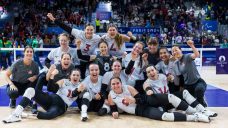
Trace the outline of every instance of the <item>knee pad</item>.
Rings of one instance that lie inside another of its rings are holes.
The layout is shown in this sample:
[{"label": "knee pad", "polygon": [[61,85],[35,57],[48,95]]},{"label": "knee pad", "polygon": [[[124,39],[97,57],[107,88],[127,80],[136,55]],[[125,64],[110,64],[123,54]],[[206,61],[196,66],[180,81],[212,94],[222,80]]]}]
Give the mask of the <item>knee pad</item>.
[{"label": "knee pad", "polygon": [[170,104],[171,103],[176,109],[178,107],[181,102],[181,99],[172,94],[168,94],[168,99]]},{"label": "knee pad", "polygon": [[174,121],[174,114],[173,113],[169,113],[165,112],[164,114],[163,112],[162,119],[162,120],[167,121]]},{"label": "knee pad", "polygon": [[92,97],[89,92],[85,92],[83,95],[83,98],[88,99],[90,101],[92,101]]},{"label": "knee pad", "polygon": [[184,90],[183,91],[183,98],[187,103],[191,105],[195,100],[196,102],[196,100],[186,89]]},{"label": "knee pad", "polygon": [[23,96],[26,97],[31,100],[35,95],[35,89],[30,87],[28,88],[27,88]]}]

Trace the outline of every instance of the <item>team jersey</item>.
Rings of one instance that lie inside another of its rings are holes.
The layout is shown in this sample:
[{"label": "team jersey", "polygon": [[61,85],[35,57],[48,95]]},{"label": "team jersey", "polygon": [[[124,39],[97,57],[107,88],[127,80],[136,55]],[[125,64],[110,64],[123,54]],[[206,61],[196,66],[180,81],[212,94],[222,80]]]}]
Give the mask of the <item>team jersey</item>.
[{"label": "team jersey", "polygon": [[72,105],[71,104],[78,98],[76,97],[70,97],[73,90],[74,91],[77,87],[78,89],[79,83],[75,84],[71,83],[72,82],[67,79],[64,79],[64,84],[63,82],[62,88],[61,86],[56,94],[59,95],[68,106],[68,107]]},{"label": "team jersey", "polygon": [[[110,72],[106,72],[103,77],[105,79],[102,80],[102,84],[104,84],[108,85],[108,89],[109,91],[111,87],[110,86],[110,81],[113,76],[114,72],[112,71],[108,71]],[[121,80],[123,85],[127,84],[128,78],[128,77],[125,72],[125,70],[122,70],[119,77],[120,77]]]},{"label": "team jersey", "polygon": [[95,95],[98,93],[100,93],[102,82],[102,76],[99,76],[98,79],[97,83],[93,83],[90,78],[90,76],[87,76],[83,82],[82,83],[85,87],[88,92],[90,93],[91,99],[95,99]]},{"label": "team jersey", "polygon": [[57,73],[54,77],[54,82],[56,82],[62,79],[66,79],[69,78],[71,72],[74,68],[74,66],[75,65],[71,64],[68,69],[64,70],[63,69],[61,65],[62,64],[58,64],[57,63],[56,68],[58,71],[58,75]]},{"label": "team jersey", "polygon": [[[61,57],[64,52],[62,52],[61,47],[57,47],[59,48],[52,49],[50,53],[48,55],[48,59],[50,60],[54,60],[54,64],[59,64],[61,60]],[[69,53],[71,55],[72,61],[74,64],[74,65],[78,65],[80,64],[79,61],[77,54],[76,49],[69,47],[68,51],[66,52]]]},{"label": "team jersey", "polygon": [[126,50],[125,43],[123,43],[120,49],[118,48],[116,42],[114,38],[112,38],[107,34],[106,34],[101,37],[101,38],[108,43],[108,46],[110,55],[118,57],[122,57],[122,56]]},{"label": "team jersey", "polygon": [[169,88],[167,84],[167,80],[166,76],[162,74],[158,74],[158,79],[156,80],[152,80],[148,78],[145,82],[144,84],[146,84],[150,85],[151,89],[152,87],[153,93],[157,94],[161,93],[165,94],[169,93]]},{"label": "team jersey", "polygon": [[170,74],[174,76],[174,83],[175,85],[179,85],[179,79],[180,78],[176,77],[176,75],[174,71],[175,65],[175,61],[172,61],[170,59],[168,65],[165,64],[164,61],[161,61],[155,66],[158,71],[160,71],[167,76],[168,75]]},{"label": "team jersey", "polygon": [[127,97],[132,97],[131,94],[128,89],[128,85],[126,85],[122,86],[122,88],[123,92],[121,94],[117,94],[112,90],[110,91],[110,95],[113,101],[117,106],[117,107],[125,112],[126,112],[130,114],[135,114],[136,105],[135,103],[133,104],[124,104],[124,98]]},{"label": "team jersey", "polygon": [[99,35],[93,34],[92,39],[87,39],[85,36],[85,32],[81,30],[76,29],[72,29],[71,33],[76,39],[80,39],[82,41],[82,45],[81,43],[80,48],[82,52],[82,54],[87,55],[95,55],[96,53],[96,49],[98,46],[98,44],[101,38]]},{"label": "team jersey", "polygon": [[[127,84],[134,86],[135,84],[135,80],[144,80],[143,68],[145,65],[144,61],[141,68],[139,65],[140,59],[140,57],[138,56],[134,63],[134,65],[131,71],[131,74],[129,76],[128,82]],[[132,60],[131,53],[130,53],[125,56],[127,57],[125,57],[123,62],[125,67],[127,67],[130,61]]]},{"label": "team jersey", "polygon": [[111,66],[113,61],[110,59],[113,57],[109,56],[100,56],[100,54],[98,54],[94,62],[97,64],[98,64],[100,71],[100,75],[102,76],[107,72],[111,70]]}]

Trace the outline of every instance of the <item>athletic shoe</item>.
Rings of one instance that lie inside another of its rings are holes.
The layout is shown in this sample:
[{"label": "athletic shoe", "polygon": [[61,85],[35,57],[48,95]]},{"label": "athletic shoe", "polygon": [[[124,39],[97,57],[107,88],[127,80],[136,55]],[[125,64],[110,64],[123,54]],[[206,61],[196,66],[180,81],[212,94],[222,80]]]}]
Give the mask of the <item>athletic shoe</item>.
[{"label": "athletic shoe", "polygon": [[86,120],[87,122],[88,118],[87,112],[81,112],[81,121],[85,122]]},{"label": "athletic shoe", "polygon": [[207,116],[200,113],[196,113],[194,114],[196,123],[198,120],[198,122],[202,122],[209,123],[210,122],[210,118]]},{"label": "athletic shoe", "polygon": [[202,113],[204,115],[211,117],[216,117],[218,114],[215,112],[205,109]]},{"label": "athletic shoe", "polygon": [[15,114],[11,114],[9,117],[3,120],[4,123],[10,123],[17,122],[21,121],[21,116]]},{"label": "athletic shoe", "polygon": [[16,106],[16,99],[10,99],[9,107],[11,108],[15,108]]}]

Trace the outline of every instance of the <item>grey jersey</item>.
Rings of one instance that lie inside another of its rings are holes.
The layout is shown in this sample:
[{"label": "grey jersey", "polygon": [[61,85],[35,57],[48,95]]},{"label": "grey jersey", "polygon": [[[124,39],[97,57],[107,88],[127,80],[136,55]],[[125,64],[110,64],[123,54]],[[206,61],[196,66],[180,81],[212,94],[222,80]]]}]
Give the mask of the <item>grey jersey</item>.
[{"label": "grey jersey", "polygon": [[80,48],[82,52],[82,54],[87,55],[92,55],[96,54],[96,51],[95,51],[98,46],[98,44],[101,38],[99,35],[93,34],[92,39],[87,39],[85,36],[85,32],[81,30],[76,29],[72,29],[72,32],[71,33],[75,38],[80,39],[81,39],[82,43],[80,46]]},{"label": "grey jersey", "polygon": [[[59,64],[61,60],[61,57],[64,52],[62,52],[61,47],[57,47],[59,48],[52,49],[50,53],[48,55],[48,59],[50,60],[54,60],[54,64]],[[73,61],[74,65],[78,65],[80,64],[77,54],[76,49],[69,47],[68,51],[66,52],[70,54],[72,58],[72,63]]]},{"label": "grey jersey", "polygon": [[167,84],[167,80],[166,76],[162,74],[158,74],[158,79],[156,80],[152,80],[148,78],[145,82],[144,84],[150,85],[150,86],[155,94],[163,93],[165,94],[169,93],[169,88]]},{"label": "grey jersey", "polygon": [[163,74],[168,75],[170,74],[174,76],[174,83],[175,85],[179,85],[179,79],[176,75],[174,70],[175,66],[175,61],[173,61],[169,60],[169,63],[167,65],[163,62],[165,61],[161,61],[155,66],[158,71],[162,71]]},{"label": "grey jersey", "polygon": [[[108,71],[110,72],[106,72],[103,77],[105,79],[102,80],[102,84],[104,84],[108,85],[108,90],[110,90],[110,81],[113,76],[114,72],[112,71]],[[125,70],[122,70],[120,74],[120,78],[122,82],[123,85],[127,84],[128,78],[128,77],[125,72]]]},{"label": "grey jersey", "polygon": [[110,91],[110,95],[113,101],[117,106],[117,107],[125,112],[126,112],[130,114],[135,114],[135,110],[137,105],[135,103],[127,105],[123,104],[123,101],[125,97],[132,97],[131,94],[128,89],[128,85],[124,85],[123,87],[122,85],[123,91],[121,94],[117,94],[112,90]]},{"label": "grey jersey", "polygon": [[92,99],[95,99],[95,95],[98,93],[100,93],[102,82],[102,76],[99,76],[98,79],[97,83],[93,83],[90,78],[90,76],[88,76],[83,80],[82,84],[87,88],[85,89],[89,92]]},{"label": "grey jersey", "polygon": [[[141,68],[139,65],[140,61],[140,59],[139,55],[135,61],[133,68],[131,71],[131,74],[129,76],[127,85],[128,84],[134,86],[135,84],[135,80],[142,80],[146,79],[144,77],[143,71],[143,68],[145,65],[144,61]],[[131,53],[129,53],[129,55],[128,53],[124,59],[123,58],[123,63],[126,68],[131,60],[132,60]]]},{"label": "grey jersey", "polygon": [[184,55],[183,55],[181,59],[175,62],[175,72],[177,75],[181,75],[181,73],[184,77],[184,82],[186,85],[190,85],[195,83],[199,80],[200,76],[200,74],[199,74],[195,64],[194,59],[192,59],[191,54],[186,54]]},{"label": "grey jersey", "polygon": [[78,89],[79,83],[75,84],[75,85],[68,80],[69,79],[64,79],[64,82],[62,86],[61,86],[56,94],[59,95],[68,106],[68,107],[72,105],[72,103],[78,98],[76,97],[70,97],[71,94],[77,87]]},{"label": "grey jersey", "polygon": [[39,72],[39,68],[37,64],[37,63],[32,60],[32,63],[29,65],[25,65],[23,61],[23,59],[22,59],[15,61],[12,65],[9,70],[12,72],[12,81],[18,82],[20,83],[24,83],[28,82],[28,78],[33,76],[36,75],[38,76]]},{"label": "grey jersey", "polygon": [[57,71],[58,69],[58,75],[57,73],[54,77],[54,81],[57,82],[58,80],[65,79],[69,78],[71,72],[74,68],[74,66],[75,65],[71,64],[68,69],[64,70],[62,68],[61,64],[57,64],[56,67]]},{"label": "grey jersey", "polygon": [[115,39],[111,38],[108,34],[106,34],[101,37],[101,38],[108,43],[108,46],[110,55],[118,57],[122,57],[122,56],[126,50],[125,44],[124,42],[120,49],[118,48],[116,43]]}]

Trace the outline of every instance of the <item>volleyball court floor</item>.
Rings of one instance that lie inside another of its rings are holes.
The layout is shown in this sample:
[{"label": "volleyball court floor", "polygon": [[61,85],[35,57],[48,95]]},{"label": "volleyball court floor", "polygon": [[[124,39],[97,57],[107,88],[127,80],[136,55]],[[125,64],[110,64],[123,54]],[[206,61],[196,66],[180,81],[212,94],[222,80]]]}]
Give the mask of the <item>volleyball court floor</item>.
[{"label": "volleyball court floor", "polygon": [[[94,113],[89,113],[89,122],[80,122],[80,114],[74,107],[70,108],[66,114],[53,120],[38,120],[33,117],[29,119],[24,119],[18,123],[5,124],[1,122],[0,124],[0,128],[14,128],[21,127],[44,128],[57,127],[55,128],[76,127],[95,128],[99,127],[104,128],[121,128],[125,127],[130,128],[147,128],[151,127],[158,128],[183,128],[181,127],[190,128],[196,127],[201,128],[228,128],[228,75],[215,75],[215,67],[203,67],[201,75],[208,84],[207,90],[205,96],[209,107],[208,108],[218,113],[218,117],[212,119],[211,123],[187,122],[173,122],[157,121],[150,119],[135,116],[127,115],[120,115],[120,119],[114,119],[110,116],[99,117]],[[1,120],[8,116],[13,110],[8,107],[9,102],[9,98],[6,94],[6,88],[4,79],[3,72],[0,72],[0,120]],[[17,99],[17,105],[18,103],[21,98]]]}]

